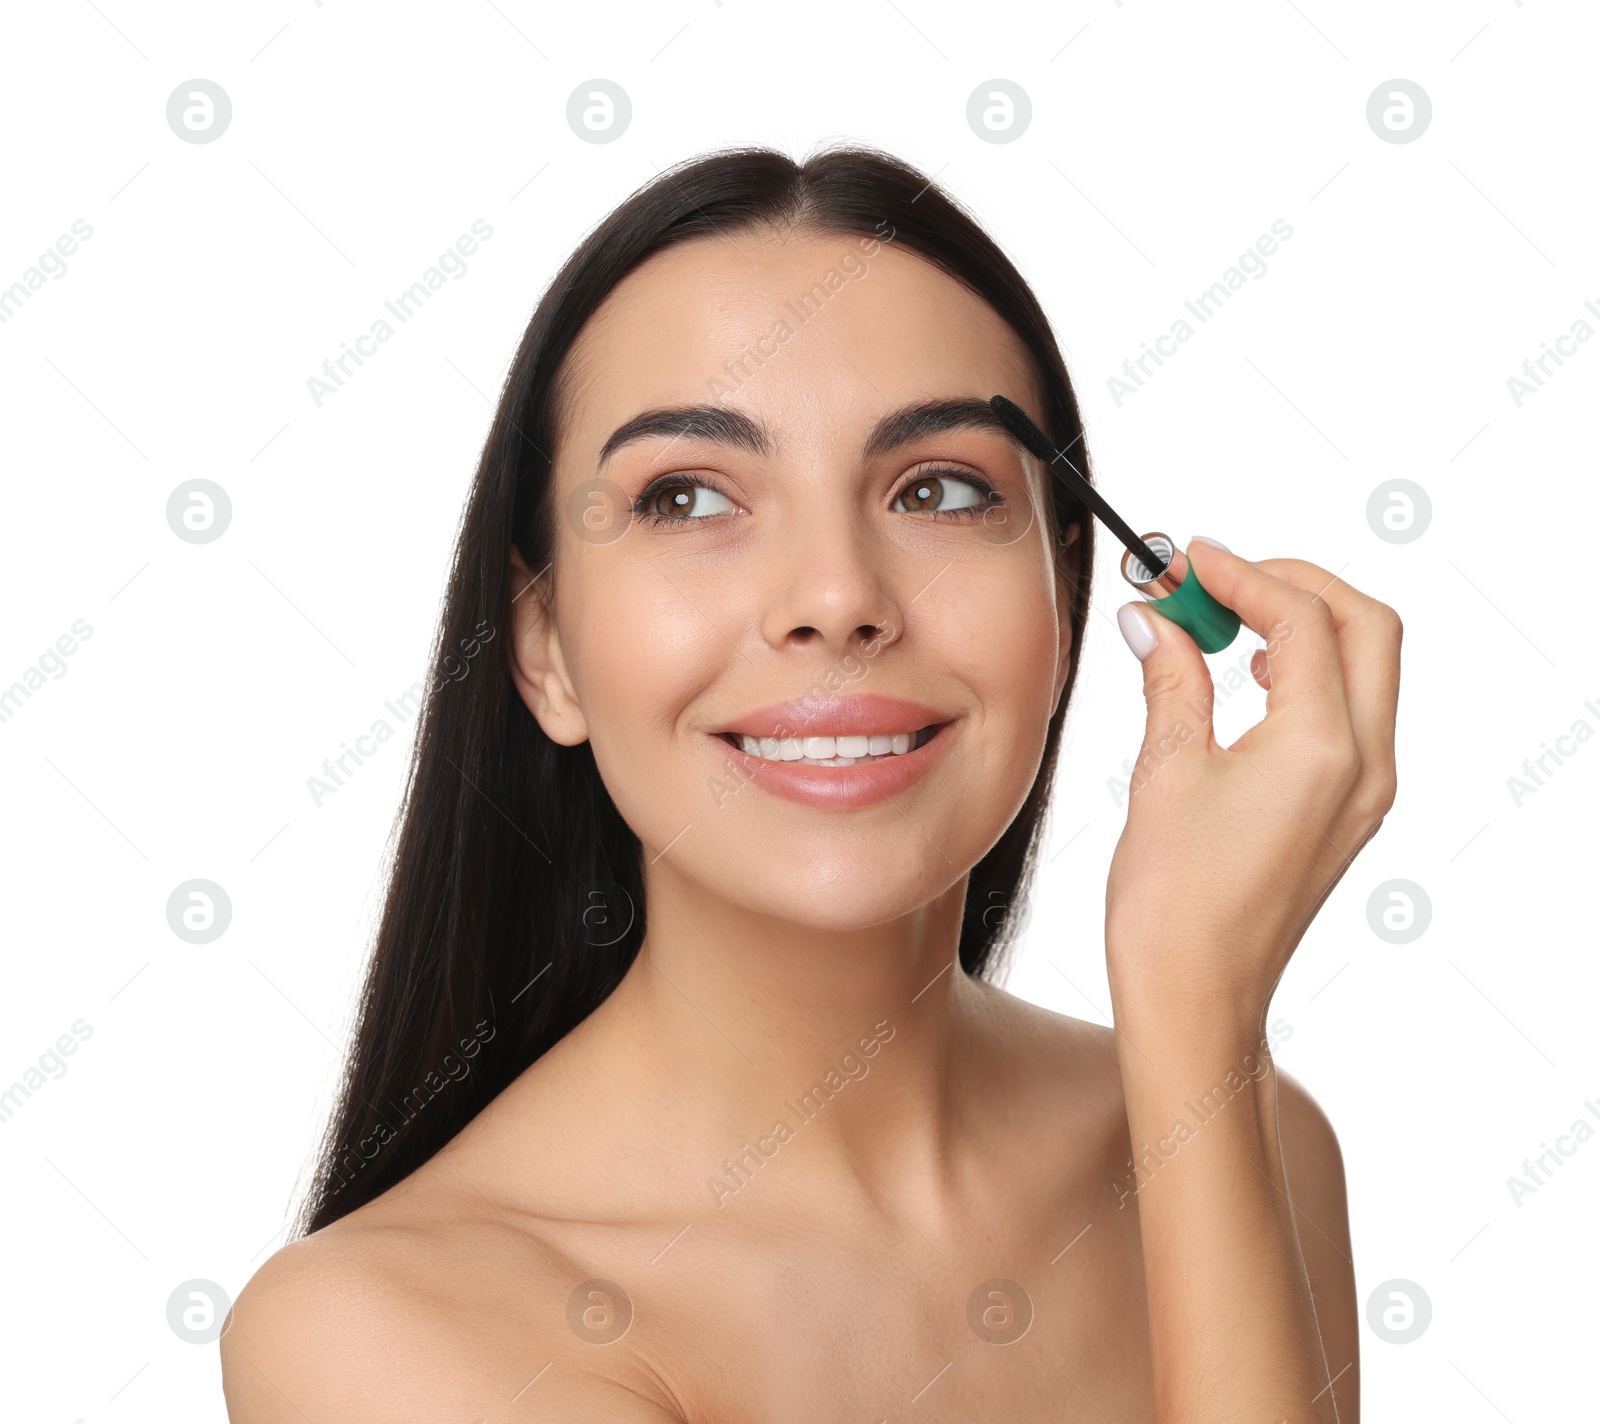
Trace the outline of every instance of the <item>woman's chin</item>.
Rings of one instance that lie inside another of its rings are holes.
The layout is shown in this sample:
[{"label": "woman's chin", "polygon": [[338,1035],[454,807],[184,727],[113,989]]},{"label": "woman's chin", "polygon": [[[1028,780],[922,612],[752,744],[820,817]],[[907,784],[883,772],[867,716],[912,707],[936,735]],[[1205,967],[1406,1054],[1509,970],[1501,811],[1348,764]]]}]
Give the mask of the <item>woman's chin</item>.
[{"label": "woman's chin", "polygon": [[738,908],[804,928],[839,933],[863,931],[918,912],[959,878],[959,870],[941,860],[937,876],[932,866],[901,866],[892,872],[854,857],[844,863],[819,860],[741,867],[736,880],[722,877],[705,888]]}]

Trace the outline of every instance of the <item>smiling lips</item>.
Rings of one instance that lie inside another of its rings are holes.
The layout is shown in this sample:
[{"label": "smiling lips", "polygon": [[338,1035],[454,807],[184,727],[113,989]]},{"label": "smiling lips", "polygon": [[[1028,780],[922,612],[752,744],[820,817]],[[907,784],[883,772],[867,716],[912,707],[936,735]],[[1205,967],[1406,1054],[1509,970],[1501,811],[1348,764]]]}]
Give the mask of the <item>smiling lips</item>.
[{"label": "smiling lips", "polygon": [[712,734],[735,752],[739,773],[785,799],[823,809],[846,809],[877,804],[909,788],[933,767],[952,738],[945,732],[954,720],[926,705],[873,695],[801,699],[760,709]]}]

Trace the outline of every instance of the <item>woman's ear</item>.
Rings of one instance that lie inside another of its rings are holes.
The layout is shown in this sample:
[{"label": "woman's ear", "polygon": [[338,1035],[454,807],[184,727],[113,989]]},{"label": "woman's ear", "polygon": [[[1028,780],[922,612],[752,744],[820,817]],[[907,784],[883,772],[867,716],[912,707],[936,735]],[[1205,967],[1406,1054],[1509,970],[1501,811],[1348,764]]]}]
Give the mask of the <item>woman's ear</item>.
[{"label": "woman's ear", "polygon": [[546,734],[559,745],[575,746],[588,738],[587,723],[565,664],[549,598],[550,571],[548,567],[537,577],[530,571],[514,544],[511,550],[511,580],[512,584],[510,670],[516,689]]}]

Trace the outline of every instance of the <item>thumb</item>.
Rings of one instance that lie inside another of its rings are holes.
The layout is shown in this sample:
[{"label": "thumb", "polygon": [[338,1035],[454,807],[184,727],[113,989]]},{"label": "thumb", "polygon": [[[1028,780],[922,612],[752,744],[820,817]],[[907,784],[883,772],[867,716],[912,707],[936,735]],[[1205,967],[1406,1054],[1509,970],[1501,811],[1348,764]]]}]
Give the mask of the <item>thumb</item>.
[{"label": "thumb", "polygon": [[1215,701],[1211,677],[1198,647],[1186,631],[1142,602],[1130,602],[1118,609],[1117,620],[1124,637],[1141,664],[1147,712],[1145,748],[1161,747],[1163,756],[1175,754],[1178,747],[1204,749],[1211,744],[1211,711]]}]

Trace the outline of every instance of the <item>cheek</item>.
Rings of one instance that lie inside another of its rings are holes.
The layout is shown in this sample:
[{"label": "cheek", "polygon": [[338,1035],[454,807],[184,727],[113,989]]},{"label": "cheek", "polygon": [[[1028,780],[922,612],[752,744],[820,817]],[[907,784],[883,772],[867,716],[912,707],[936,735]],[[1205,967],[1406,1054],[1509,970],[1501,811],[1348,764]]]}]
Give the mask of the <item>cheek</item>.
[{"label": "cheek", "polygon": [[1031,568],[1004,570],[992,565],[952,583],[928,618],[945,631],[939,645],[939,660],[972,691],[978,702],[979,724],[968,729],[967,768],[959,789],[961,814],[986,836],[997,836],[1020,810],[1033,784],[1042,757],[1055,702],[1055,672],[1059,648],[1053,588]]},{"label": "cheek", "polygon": [[564,622],[562,637],[571,676],[588,723],[589,739],[601,775],[620,812],[645,842],[660,845],[671,839],[694,813],[697,781],[704,779],[704,766],[687,766],[676,742],[683,710],[721,676],[734,656],[734,638],[722,635],[710,615],[650,562],[595,561],[570,583],[572,617]]},{"label": "cheek", "polygon": [[1031,561],[990,561],[964,569],[953,567],[918,602],[928,637],[936,641],[940,663],[977,695],[986,731],[1008,734],[1021,751],[1035,734],[1040,741],[1054,706],[1054,682],[1059,643],[1053,588]]}]

